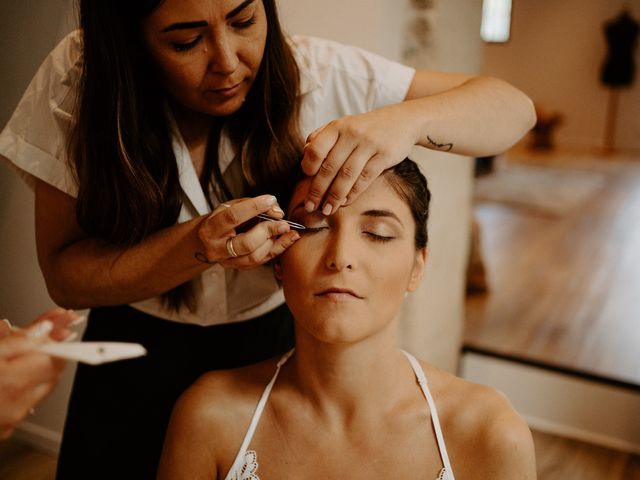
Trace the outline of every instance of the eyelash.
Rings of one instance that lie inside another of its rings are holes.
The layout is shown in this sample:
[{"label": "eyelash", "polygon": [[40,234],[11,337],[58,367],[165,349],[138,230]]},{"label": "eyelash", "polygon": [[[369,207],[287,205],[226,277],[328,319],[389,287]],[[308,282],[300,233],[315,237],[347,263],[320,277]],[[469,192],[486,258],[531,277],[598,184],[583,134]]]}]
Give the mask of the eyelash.
[{"label": "eyelash", "polygon": [[312,235],[328,228],[329,227],[312,227],[306,226],[305,230],[301,230],[297,231],[303,236],[310,235]]},{"label": "eyelash", "polygon": [[376,242],[385,243],[390,241],[394,239],[396,237],[383,236],[379,235],[369,232],[365,232],[366,235],[372,240]]},{"label": "eyelash", "polygon": [[[176,52],[184,52],[192,49],[198,44],[202,37],[200,34],[197,38],[190,42],[184,43],[173,43],[173,47]],[[252,17],[247,20],[243,21],[239,21],[232,24],[233,27],[239,30],[243,30],[250,27],[256,23],[256,18],[254,14]]]},{"label": "eyelash", "polygon": [[[384,243],[388,242],[394,239],[395,237],[379,235],[371,232],[363,232],[368,238],[375,242]],[[300,231],[303,235],[308,234],[312,234],[317,233],[328,228],[329,227],[308,227],[304,230]]]},{"label": "eyelash", "polygon": [[256,17],[257,16],[253,15],[248,20],[236,22],[232,25],[236,28],[239,29],[244,29],[248,28],[256,23]]},{"label": "eyelash", "polygon": [[185,43],[172,43],[173,47],[176,52],[182,52],[190,50],[195,47],[202,37],[201,35],[197,36],[193,41]]}]

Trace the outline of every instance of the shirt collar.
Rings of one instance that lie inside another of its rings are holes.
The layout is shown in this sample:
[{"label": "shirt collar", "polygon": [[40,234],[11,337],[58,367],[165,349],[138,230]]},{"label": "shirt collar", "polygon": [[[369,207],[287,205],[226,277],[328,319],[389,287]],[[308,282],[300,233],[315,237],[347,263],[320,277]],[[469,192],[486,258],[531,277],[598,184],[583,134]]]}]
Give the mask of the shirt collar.
[{"label": "shirt collar", "polygon": [[172,139],[172,145],[178,168],[180,185],[184,193],[192,205],[199,215],[205,215],[211,212],[210,208],[199,180],[192,162],[189,152],[169,106],[166,105],[165,111]]}]

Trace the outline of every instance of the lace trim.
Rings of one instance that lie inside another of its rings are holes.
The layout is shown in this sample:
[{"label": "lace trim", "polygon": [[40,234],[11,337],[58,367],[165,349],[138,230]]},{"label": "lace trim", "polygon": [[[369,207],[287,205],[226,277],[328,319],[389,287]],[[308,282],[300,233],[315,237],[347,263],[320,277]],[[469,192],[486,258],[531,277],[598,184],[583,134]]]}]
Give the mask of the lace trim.
[{"label": "lace trim", "polygon": [[[244,456],[244,461],[239,471],[237,470],[231,478],[231,480],[260,480],[256,472],[258,468],[257,453],[253,450],[248,450]],[[442,468],[436,480],[450,480],[450,476],[446,468]]]},{"label": "lace trim", "polygon": [[230,480],[260,480],[256,472],[258,468],[257,457],[257,453],[252,450],[247,450],[244,456],[244,460],[240,468],[236,470],[230,478]]}]

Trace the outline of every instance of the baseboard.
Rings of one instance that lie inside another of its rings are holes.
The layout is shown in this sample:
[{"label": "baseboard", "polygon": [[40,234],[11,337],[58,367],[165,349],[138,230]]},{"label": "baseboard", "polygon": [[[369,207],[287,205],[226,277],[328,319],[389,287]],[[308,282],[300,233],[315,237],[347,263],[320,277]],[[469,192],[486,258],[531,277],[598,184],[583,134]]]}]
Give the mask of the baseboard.
[{"label": "baseboard", "polygon": [[540,368],[490,356],[467,352],[463,355],[461,375],[471,381],[492,386],[503,392],[510,400],[514,407],[533,428],[540,431],[575,439],[630,453],[640,454],[640,392],[636,389],[631,389],[577,377],[564,373],[553,372],[546,368]]},{"label": "baseboard", "polygon": [[62,435],[58,432],[48,429],[36,424],[25,421],[20,424],[16,429],[13,435],[17,440],[20,440],[48,453],[58,454],[60,449]]}]

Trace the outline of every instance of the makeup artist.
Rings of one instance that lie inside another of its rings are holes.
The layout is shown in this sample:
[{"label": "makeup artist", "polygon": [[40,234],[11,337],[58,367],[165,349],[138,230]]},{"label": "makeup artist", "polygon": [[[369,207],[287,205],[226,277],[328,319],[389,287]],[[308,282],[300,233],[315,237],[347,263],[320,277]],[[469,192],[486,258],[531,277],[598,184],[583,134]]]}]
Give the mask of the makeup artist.
[{"label": "makeup artist", "polygon": [[479,157],[505,151],[534,124],[532,102],[520,91],[497,79],[414,70],[355,48],[309,37],[284,38],[273,0],[80,0],[80,30],[68,35],[45,60],[0,138],[0,152],[36,190],[36,236],[39,261],[52,299],[64,307],[91,308],[85,339],[140,342],[150,354],[139,360],[96,367],[78,366],[59,458],[59,478],[153,478],[171,409],[177,396],[205,371],[252,363],[284,352],[292,346],[292,322],[279,287],[265,263],[291,246],[299,235],[284,222],[246,223],[260,213],[282,219],[276,198],[280,175],[302,159],[303,170],[314,178],[305,204],[328,215],[357,197],[383,170],[405,158],[414,144]]}]

